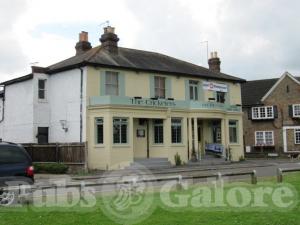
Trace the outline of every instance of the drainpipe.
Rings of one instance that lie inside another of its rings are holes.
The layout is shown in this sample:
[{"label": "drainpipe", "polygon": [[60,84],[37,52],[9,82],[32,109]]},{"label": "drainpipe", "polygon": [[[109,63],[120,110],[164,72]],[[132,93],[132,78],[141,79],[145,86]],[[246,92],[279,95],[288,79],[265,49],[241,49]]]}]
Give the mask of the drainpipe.
[{"label": "drainpipe", "polygon": [[4,111],[5,103],[4,105],[5,99],[5,85],[3,85],[3,97],[2,102],[3,100],[2,113],[2,117],[0,121],[0,123],[4,121],[4,115],[5,109]]},{"label": "drainpipe", "polygon": [[82,116],[83,112],[83,70],[80,66],[78,69],[80,70],[80,143],[82,143],[82,139],[83,127],[83,114]]}]

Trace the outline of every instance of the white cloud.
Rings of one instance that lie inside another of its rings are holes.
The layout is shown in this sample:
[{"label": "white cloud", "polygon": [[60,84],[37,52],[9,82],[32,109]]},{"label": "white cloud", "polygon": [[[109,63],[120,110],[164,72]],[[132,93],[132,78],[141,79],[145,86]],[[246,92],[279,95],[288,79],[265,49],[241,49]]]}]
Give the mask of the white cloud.
[{"label": "white cloud", "polygon": [[[299,2],[290,0],[288,5],[284,0],[275,1],[269,0],[260,1],[256,0],[243,1],[223,0],[200,1],[194,0],[154,0],[150,1],[142,0],[113,0],[109,1],[99,0],[75,0],[71,1],[63,0],[8,0],[0,2],[0,27],[1,31],[0,40],[0,81],[24,74],[30,70],[30,62],[40,61],[39,65],[46,66],[71,56],[75,53],[74,48],[79,31],[86,29],[86,24],[96,24],[92,31],[88,29],[93,46],[100,44],[98,40],[102,32],[99,25],[108,19],[115,28],[120,38],[120,45],[123,46],[160,52],[201,65],[207,66],[206,55],[206,46],[201,41],[209,40],[209,49],[218,51],[222,61],[222,70],[226,73],[243,77],[249,79],[279,76],[283,71],[288,70],[297,75],[300,70],[300,66],[298,62],[300,32],[298,32],[300,21],[298,14]],[[71,30],[71,36],[48,29],[40,29],[49,25],[56,26],[75,27],[80,30]]]}]

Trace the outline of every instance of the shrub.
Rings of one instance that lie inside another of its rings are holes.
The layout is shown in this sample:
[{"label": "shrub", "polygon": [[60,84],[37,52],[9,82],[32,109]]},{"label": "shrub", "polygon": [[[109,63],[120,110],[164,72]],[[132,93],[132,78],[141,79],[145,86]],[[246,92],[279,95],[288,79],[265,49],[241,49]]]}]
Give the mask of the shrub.
[{"label": "shrub", "polygon": [[60,163],[34,163],[34,169],[36,173],[43,173],[60,174],[65,174],[68,170],[68,166],[64,164]]},{"label": "shrub", "polygon": [[179,154],[177,152],[174,157],[175,161],[175,164],[176,166],[180,166],[182,163],[182,161]]},{"label": "shrub", "polygon": [[245,161],[245,160],[244,156],[240,156],[239,159],[240,162]]}]

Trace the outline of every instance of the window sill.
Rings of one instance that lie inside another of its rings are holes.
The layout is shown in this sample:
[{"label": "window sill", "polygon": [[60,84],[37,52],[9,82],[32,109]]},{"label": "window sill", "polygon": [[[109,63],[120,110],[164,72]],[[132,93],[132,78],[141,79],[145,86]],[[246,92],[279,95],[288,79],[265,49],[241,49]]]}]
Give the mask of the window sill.
[{"label": "window sill", "polygon": [[114,144],[113,143],[112,148],[130,148],[131,146],[127,144]]},{"label": "window sill", "polygon": [[153,147],[165,147],[165,145],[163,143],[159,144],[154,144],[154,143],[150,146]]},{"label": "window sill", "polygon": [[171,143],[171,147],[184,147],[186,146],[182,143],[177,143],[179,144],[175,143]]},{"label": "window sill", "polygon": [[38,99],[38,103],[48,103],[47,99]]},{"label": "window sill", "polygon": [[94,148],[104,148],[106,146],[103,144],[96,144],[95,143]]},{"label": "window sill", "polygon": [[240,146],[240,143],[229,143],[230,146]]}]

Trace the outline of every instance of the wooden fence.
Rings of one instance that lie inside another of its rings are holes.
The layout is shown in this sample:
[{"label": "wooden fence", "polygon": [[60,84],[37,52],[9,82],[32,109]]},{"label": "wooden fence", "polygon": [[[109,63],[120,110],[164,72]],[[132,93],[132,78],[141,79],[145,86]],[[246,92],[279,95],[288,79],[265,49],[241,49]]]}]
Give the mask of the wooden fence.
[{"label": "wooden fence", "polygon": [[67,164],[84,164],[85,162],[86,147],[85,143],[69,143],[65,144],[59,143],[55,143],[53,144],[42,144],[44,145],[36,144],[23,144],[23,146],[27,151],[31,157],[34,163],[35,162],[61,162]]}]

